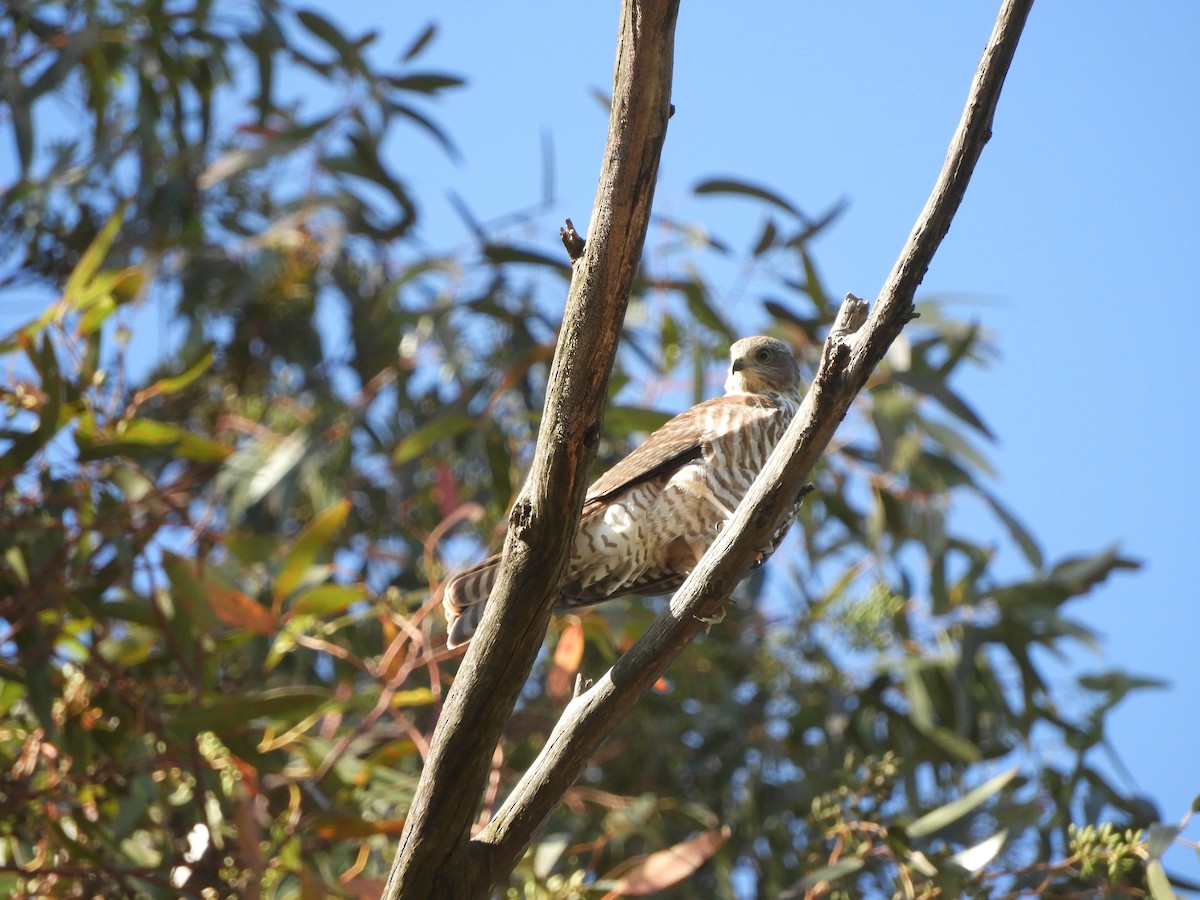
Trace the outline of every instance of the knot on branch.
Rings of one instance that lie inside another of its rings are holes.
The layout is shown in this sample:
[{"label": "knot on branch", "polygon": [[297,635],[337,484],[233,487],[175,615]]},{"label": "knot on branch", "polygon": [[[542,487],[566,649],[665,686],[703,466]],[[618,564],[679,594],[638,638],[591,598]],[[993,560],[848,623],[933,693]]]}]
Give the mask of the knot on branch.
[{"label": "knot on branch", "polygon": [[869,307],[867,302],[851,293],[847,293],[831,328],[827,341],[834,342],[842,342],[858,331],[866,321]]},{"label": "knot on branch", "polygon": [[593,421],[586,430],[583,437],[583,443],[585,447],[591,449],[599,446],[601,436],[601,427],[599,421]]},{"label": "knot on branch", "polygon": [[560,237],[572,264],[582,258],[585,247],[585,240],[577,233],[571,219],[567,217],[564,228],[560,228]]},{"label": "knot on branch", "polygon": [[524,540],[529,529],[533,522],[533,505],[528,499],[520,499],[514,506],[510,514],[509,523],[511,528],[517,537]]},{"label": "knot on branch", "polygon": [[820,370],[826,372],[833,378],[840,378],[845,371],[853,344],[853,337],[867,320],[868,310],[868,302],[848,292],[840,308],[823,347]]}]

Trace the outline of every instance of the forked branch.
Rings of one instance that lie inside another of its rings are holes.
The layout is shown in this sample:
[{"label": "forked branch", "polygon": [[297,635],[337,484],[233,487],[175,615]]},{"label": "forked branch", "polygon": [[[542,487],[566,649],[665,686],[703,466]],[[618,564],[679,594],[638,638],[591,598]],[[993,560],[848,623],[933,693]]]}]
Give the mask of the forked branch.
[{"label": "forked branch", "polygon": [[485,830],[472,843],[472,853],[494,872],[509,871],[608,733],[704,626],[703,620],[719,609],[791,506],[867,378],[914,314],[914,295],[959,206],[976,163],[989,137],[996,105],[1033,0],[1005,0],[971,86],[967,103],[937,182],[868,318],[865,302],[848,296],[826,343],[816,378],[797,416],[733,518],[673,598],[670,607],[619,661],[589,689],[572,699],[539,756]]},{"label": "forked branch", "polygon": [[470,898],[487,896],[491,885],[508,874],[491,866],[491,857],[467,853],[470,833],[495,746],[541,646],[596,451],[608,381],[634,273],[644,241],[670,109],[674,30],[679,0],[623,0],[609,133],[588,238],[574,273],[550,375],[545,406],[530,475],[512,512],[496,586],[440,715],[383,896],[387,900],[423,900],[434,897]]}]

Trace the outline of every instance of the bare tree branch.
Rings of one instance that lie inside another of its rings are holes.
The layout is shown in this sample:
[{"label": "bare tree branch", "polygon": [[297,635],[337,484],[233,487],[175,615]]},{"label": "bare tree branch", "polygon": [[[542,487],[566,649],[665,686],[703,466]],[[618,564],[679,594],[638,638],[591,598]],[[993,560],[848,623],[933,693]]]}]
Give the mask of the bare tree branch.
[{"label": "bare tree branch", "polygon": [[472,855],[494,872],[510,869],[613,726],[654,683],[728,597],[759,549],[767,545],[869,375],[913,314],[913,297],[959,206],[976,163],[990,135],[995,106],[1033,0],[1005,0],[974,79],[963,114],[934,189],[866,322],[864,301],[848,296],[825,348],[815,381],[796,417],[729,524],[673,598],[670,607],[601,679],[571,700],[539,756],[484,831],[472,843]]},{"label": "bare tree branch", "polygon": [[486,611],[446,699],[383,896],[385,900],[483,897],[509,870],[493,867],[491,857],[467,853],[469,834],[495,746],[541,646],[586,489],[588,469],[595,456],[606,389],[634,273],[644,242],[670,108],[674,30],[679,0],[625,0],[622,4],[609,132],[588,239],[574,273],[548,385],[546,401],[530,475],[512,511],[499,574]]}]

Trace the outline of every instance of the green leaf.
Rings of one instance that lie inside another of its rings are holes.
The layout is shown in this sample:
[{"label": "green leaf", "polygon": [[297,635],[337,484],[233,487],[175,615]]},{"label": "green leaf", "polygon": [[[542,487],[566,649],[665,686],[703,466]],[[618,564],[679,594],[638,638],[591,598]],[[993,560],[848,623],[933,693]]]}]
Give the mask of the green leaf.
[{"label": "green leaf", "polygon": [[75,302],[75,306],[82,314],[77,325],[77,333],[82,336],[93,335],[117,308],[138,296],[144,282],[144,272],[138,267],[128,267],[122,270],[98,273],[81,291]]},{"label": "green leaf", "polygon": [[[158,655],[163,655],[163,644],[161,630],[136,623],[131,623],[98,641],[97,648],[100,656],[108,662],[127,667],[137,666]],[[114,619],[126,617],[118,615],[119,610],[110,610],[111,604],[105,604],[105,611],[111,613]]]},{"label": "green leaf", "polygon": [[24,685],[17,681],[9,680],[0,680],[0,716],[6,716],[13,703],[24,697],[26,693],[26,689]]},{"label": "green leaf", "polygon": [[1107,695],[1104,701],[1104,708],[1114,707],[1132,691],[1148,689],[1162,689],[1170,687],[1170,683],[1160,679],[1133,676],[1123,671],[1117,670],[1098,674],[1081,676],[1076,680],[1081,688]]},{"label": "green leaf", "polygon": [[321,512],[296,538],[288,555],[284,561],[277,581],[274,597],[277,608],[301,586],[306,575],[321,553],[328,549],[334,537],[344,525],[352,505],[348,499],[342,499]]},{"label": "green leaf", "polygon": [[978,762],[983,758],[980,750],[974,743],[945,726],[933,725],[920,729],[921,735],[934,744],[947,754],[961,762],[968,763]]},{"label": "green leaf", "polygon": [[254,100],[260,124],[265,123],[274,107],[272,99],[275,71],[274,51],[278,49],[283,42],[279,39],[276,23],[267,16],[261,28],[256,32],[246,32],[241,35],[241,40],[254,56],[257,68],[259,90]]},{"label": "green leaf", "polygon": [[117,432],[120,439],[126,444],[138,444],[150,446],[162,446],[179,442],[184,431],[178,426],[156,420],[144,419],[132,419],[117,428]]},{"label": "green leaf", "polygon": [[309,32],[332,48],[336,52],[346,69],[359,72],[364,71],[366,67],[357,49],[328,18],[312,10],[298,10],[296,14],[299,21]]},{"label": "green leaf", "polygon": [[909,707],[909,718],[918,729],[923,732],[933,728],[933,706],[922,676],[924,661],[913,658],[904,659],[904,676],[905,694]]},{"label": "green leaf", "polygon": [[407,119],[418,126],[437,142],[452,159],[460,159],[460,154],[456,145],[447,133],[432,120],[409,105],[390,98],[387,102],[388,108]]},{"label": "green leaf", "polygon": [[739,179],[729,178],[705,180],[695,186],[693,190],[697,195],[730,194],[751,197],[765,201],[774,205],[796,217],[802,217],[800,212],[791,203],[781,196],[766,188]]},{"label": "green leaf", "polygon": [[63,294],[63,299],[68,305],[75,306],[86,299],[86,289],[99,270],[110,249],[123,222],[127,207],[123,203],[111,217],[84,252],[68,278]]},{"label": "green leaf", "polygon": [[393,76],[385,78],[392,88],[428,94],[432,94],[444,89],[458,87],[465,84],[464,78],[436,73],[419,73],[399,77]]},{"label": "green leaf", "polygon": [[1140,562],[1120,556],[1114,547],[1093,556],[1068,558],[1054,567],[1050,573],[1050,579],[1061,585],[1075,595],[1084,593],[1105,580],[1114,571],[1119,569],[1134,570],[1140,568]]},{"label": "green leaf", "polygon": [[932,440],[939,444],[947,451],[963,458],[981,475],[994,475],[994,469],[988,459],[969,441],[957,431],[940,422],[917,416],[920,426]]},{"label": "green leaf", "polygon": [[431,705],[437,698],[429,688],[419,687],[397,692],[391,696],[391,707],[396,708]]},{"label": "green leaf", "polygon": [[1177,896],[1171,888],[1169,880],[1160,861],[1152,858],[1146,865],[1146,881],[1152,900],[1178,900]]},{"label": "green leaf", "polygon": [[28,569],[25,563],[24,556],[20,547],[13,544],[4,550],[3,557],[8,566],[9,571],[14,575],[18,583],[25,587],[30,586],[30,581]]},{"label": "green leaf", "polygon": [[38,426],[30,432],[12,438],[12,443],[0,457],[0,479],[18,473],[32,457],[51,442],[60,429],[70,417],[71,404],[63,404],[68,387],[61,377],[57,356],[53,345],[48,336],[43,336],[40,346],[36,351],[28,339],[21,339],[30,360],[41,379],[41,387],[47,398],[38,412]]},{"label": "green leaf", "polygon": [[949,388],[945,381],[933,374],[909,369],[900,369],[892,372],[893,380],[935,400],[949,413],[972,427],[988,438],[994,440],[994,436],[978,414],[957,394]]},{"label": "green leaf", "polygon": [[483,246],[483,255],[490,262],[495,264],[516,263],[542,266],[553,270],[570,279],[572,270],[570,264],[564,259],[542,253],[536,250],[530,250],[509,245],[489,244]]},{"label": "green leaf", "polygon": [[859,871],[865,866],[865,860],[859,857],[846,857],[831,865],[823,867],[814,871],[804,878],[795,886],[782,894],[781,898],[801,897],[808,890],[822,883],[833,883]]},{"label": "green leaf", "polygon": [[103,323],[117,309],[117,304],[110,295],[99,296],[95,301],[88,304],[88,309],[80,319],[78,325],[78,333],[82,336],[93,334],[100,328]]},{"label": "green leaf", "polygon": [[980,494],[1006,528],[1030,564],[1035,569],[1041,569],[1045,562],[1037,541],[1020,520],[1010,512],[997,498],[987,491],[979,491]]},{"label": "green leaf", "polygon": [[814,220],[805,217],[802,230],[788,240],[787,246],[798,249],[807,254],[805,247],[806,243],[825,229],[843,213],[849,204],[847,198],[841,198],[821,216]]},{"label": "green leaf", "polygon": [[280,546],[280,540],[272,535],[266,535],[250,532],[237,532],[226,534],[223,542],[226,549],[241,562],[248,565],[267,562],[276,556]]},{"label": "green leaf", "polygon": [[369,599],[362,588],[335,584],[322,584],[301,592],[289,605],[288,616],[310,614],[319,616],[342,612],[354,603]]},{"label": "green leaf", "polygon": [[221,462],[232,454],[233,448],[213,440],[195,435],[173,424],[149,419],[132,419],[118,425],[115,433],[86,434],[82,432],[76,436],[80,450],[79,457],[82,462],[116,456],[137,455],[139,451],[153,447],[166,452],[175,458],[203,462]]},{"label": "green leaf", "polygon": [[[33,162],[34,146],[34,129],[31,109],[27,104],[15,103],[7,106],[12,122],[21,176],[25,176]],[[14,77],[12,81],[20,81]]]},{"label": "green leaf", "polygon": [[960,819],[980,806],[1009,783],[1019,771],[1017,767],[1013,767],[968,792],[961,797],[922,816],[908,826],[905,830],[909,837],[916,838],[926,837],[933,834]]},{"label": "green leaf", "polygon": [[946,344],[949,350],[947,358],[937,367],[937,373],[943,378],[947,378],[964,358],[968,357],[970,351],[977,343],[979,336],[979,327],[977,323],[972,323],[958,336],[951,335],[946,338]]},{"label": "green leaf", "polygon": [[196,664],[206,649],[208,636],[212,634],[218,624],[216,616],[208,600],[207,592],[198,574],[195,561],[164,551],[162,564],[171,588],[169,593],[163,592],[156,599],[176,644],[172,649],[174,655],[184,655],[189,663]]},{"label": "green leaf", "polygon": [[362,132],[356,132],[348,136],[354,153],[350,154],[325,156],[320,159],[320,163],[326,170],[363,179],[385,189],[400,206],[410,219],[414,213],[414,207],[406,189],[388,170],[379,157],[379,145],[376,137]]},{"label": "green leaf", "polygon": [[778,232],[775,223],[772,219],[768,218],[764,224],[763,229],[751,252],[753,256],[758,257],[762,255],[775,246]]},{"label": "green leaf", "polygon": [[250,696],[219,694],[203,696],[197,701],[188,700],[176,710],[165,712],[164,718],[168,724],[190,732],[213,731],[219,733],[244,731],[254,719],[268,718],[278,722],[294,723],[310,715],[329,699],[329,692],[323,689],[310,687],[281,687],[262,691]]},{"label": "green leaf", "polygon": [[720,335],[724,341],[732,343],[735,338],[733,331],[722,315],[711,305],[708,292],[704,284],[697,280],[663,280],[654,282],[656,288],[667,290],[678,290],[683,294],[690,314],[697,322]]},{"label": "green leaf", "polygon": [[11,108],[21,107],[28,109],[38,97],[54,89],[71,73],[86,51],[95,46],[98,36],[98,26],[94,23],[89,23],[82,28],[67,35],[64,45],[61,34],[55,36],[55,45],[62,48],[50,65],[46,67],[30,85],[22,90],[13,103]]},{"label": "green leaf", "polygon": [[418,56],[436,35],[437,31],[437,25],[431,22],[421,31],[401,57],[401,61],[407,62]]},{"label": "green leaf", "polygon": [[806,248],[801,248],[801,259],[805,274],[805,282],[803,289],[812,299],[823,319],[827,321],[832,314],[833,306],[827,291],[824,286],[811,255]]},{"label": "green leaf", "polygon": [[1147,839],[1147,849],[1150,859],[1161,859],[1163,855],[1170,847],[1183,830],[1181,826],[1158,823],[1152,823],[1149,827]]},{"label": "green leaf", "polygon": [[433,420],[412,434],[398,442],[392,454],[392,459],[395,464],[402,465],[424,455],[438,442],[464,433],[480,425],[478,419],[463,412],[452,412]]},{"label": "green leaf", "polygon": [[212,161],[198,176],[197,183],[202,190],[207,190],[243,171],[260,167],[274,159],[288,154],[304,145],[307,141],[333,121],[334,116],[323,116],[278,133],[256,146],[232,148]]},{"label": "green leaf", "polygon": [[211,366],[214,360],[214,349],[210,346],[200,358],[179,375],[160,379],[138,394],[143,400],[155,396],[173,394],[185,389],[203,375]]}]

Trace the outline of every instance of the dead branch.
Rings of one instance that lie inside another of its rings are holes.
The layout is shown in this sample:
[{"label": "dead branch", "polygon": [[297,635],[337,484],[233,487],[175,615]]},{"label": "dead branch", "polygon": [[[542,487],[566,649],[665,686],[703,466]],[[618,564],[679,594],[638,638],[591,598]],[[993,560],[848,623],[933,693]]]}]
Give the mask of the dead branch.
[{"label": "dead branch", "polygon": [[703,620],[721,607],[786,513],[870,374],[913,315],[915,293],[959,206],[976,163],[990,135],[995,106],[1033,0],[1005,0],[971,86],[967,103],[937,182],[868,318],[865,302],[848,295],[826,344],[815,380],[797,416],[733,518],[673,598],[670,607],[602,678],[570,702],[540,755],[471,847],[478,864],[496,872],[509,871],[603,740],[619,720],[655,682],[704,625]]},{"label": "dead branch", "polygon": [[622,5],[609,133],[588,238],[582,257],[576,263],[550,377],[532,470],[512,512],[496,586],[441,713],[383,897],[387,900],[486,897],[491,885],[509,872],[491,865],[492,857],[468,853],[469,834],[498,739],[542,644],[599,439],[606,388],[634,275],[644,241],[670,109],[674,30],[679,0],[625,0]]}]

